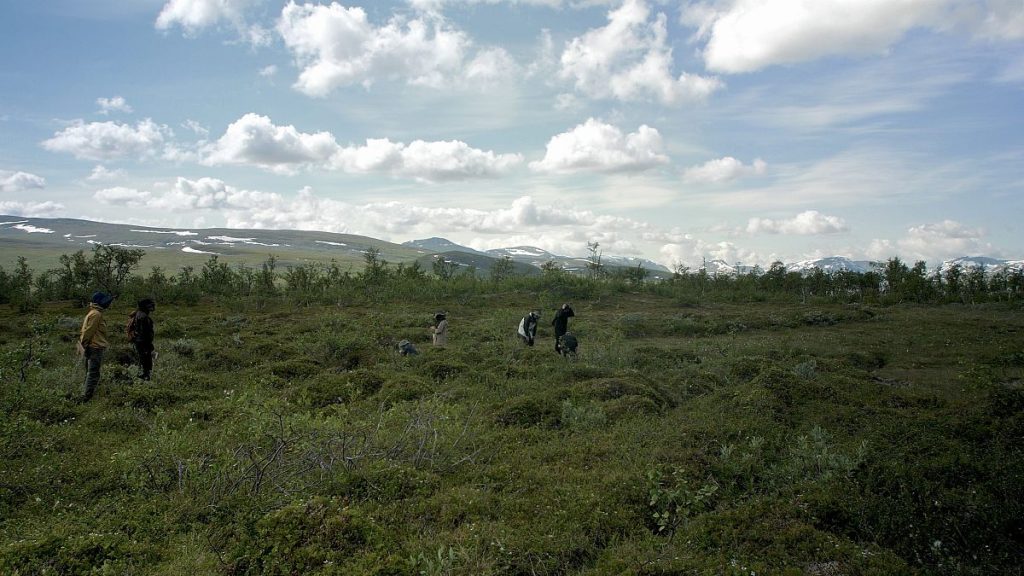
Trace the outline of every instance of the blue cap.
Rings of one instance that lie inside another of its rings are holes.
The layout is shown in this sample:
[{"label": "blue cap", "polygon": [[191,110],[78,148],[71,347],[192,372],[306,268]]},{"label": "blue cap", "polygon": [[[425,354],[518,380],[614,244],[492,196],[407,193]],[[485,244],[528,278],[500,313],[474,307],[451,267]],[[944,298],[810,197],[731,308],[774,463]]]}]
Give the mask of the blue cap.
[{"label": "blue cap", "polygon": [[91,302],[103,308],[108,308],[114,299],[115,298],[111,295],[101,291],[96,291],[98,292],[94,292],[91,298]]}]

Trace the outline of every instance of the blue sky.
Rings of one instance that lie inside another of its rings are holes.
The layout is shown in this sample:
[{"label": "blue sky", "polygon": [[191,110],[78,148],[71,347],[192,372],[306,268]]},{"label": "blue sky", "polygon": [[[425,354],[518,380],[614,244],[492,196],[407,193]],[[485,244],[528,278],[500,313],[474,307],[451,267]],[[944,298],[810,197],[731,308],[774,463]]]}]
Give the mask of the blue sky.
[{"label": "blue sky", "polygon": [[970,255],[1024,259],[1024,3],[1019,0],[422,0],[299,3],[274,0],[52,0],[0,3],[0,213],[19,216],[70,217],[164,227],[292,228],[363,234],[398,242],[437,235],[480,249],[529,244],[565,255],[584,255],[587,242],[599,242],[606,254],[643,256],[667,265],[697,266],[704,258],[763,265],[836,255],[857,259],[927,261]]}]

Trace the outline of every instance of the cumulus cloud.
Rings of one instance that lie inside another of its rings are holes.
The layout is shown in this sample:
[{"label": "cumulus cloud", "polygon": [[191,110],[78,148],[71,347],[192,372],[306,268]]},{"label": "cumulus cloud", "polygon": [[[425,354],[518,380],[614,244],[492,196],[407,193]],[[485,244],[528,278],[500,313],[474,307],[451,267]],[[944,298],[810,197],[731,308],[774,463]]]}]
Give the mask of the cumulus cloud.
[{"label": "cumulus cloud", "polygon": [[0,170],[0,192],[18,192],[30,189],[40,189],[44,188],[46,183],[44,178],[27,172]]},{"label": "cumulus cloud", "polygon": [[776,220],[756,217],[749,220],[745,231],[750,234],[776,234],[799,235],[815,235],[845,232],[849,229],[844,219],[834,216],[826,215],[814,210],[810,210],[801,213],[790,219]]},{"label": "cumulus cloud", "polygon": [[150,119],[139,121],[135,126],[113,122],[98,122],[86,123],[81,120],[75,120],[72,124],[40,144],[49,151],[71,153],[75,158],[99,161],[127,157],[149,157],[155,155],[167,139],[174,135],[167,126],[157,124]]},{"label": "cumulus cloud", "polygon": [[662,153],[664,148],[661,136],[657,129],[642,124],[634,133],[625,134],[615,126],[591,118],[569,131],[552,137],[547,145],[543,160],[530,163],[530,168],[538,172],[571,173],[584,171],[605,172],[626,172],[646,170],[669,162],[668,157]]},{"label": "cumulus cloud", "polygon": [[270,78],[275,76],[278,71],[278,67],[275,65],[269,65],[259,70],[259,74],[261,77]]},{"label": "cumulus cloud", "polygon": [[667,41],[666,16],[660,12],[652,20],[649,8],[644,0],[625,0],[619,8],[609,12],[607,26],[593,29],[567,43],[561,57],[560,77],[574,82],[576,90],[593,98],[633,101],[654,100],[666,105],[675,105],[688,101],[701,101],[723,86],[719,79],[682,72],[678,77],[674,75],[672,50]]},{"label": "cumulus cloud", "polygon": [[732,265],[739,263],[746,265],[755,265],[774,258],[770,257],[766,258],[754,251],[741,247],[729,242],[708,242],[694,238],[684,238],[679,241],[665,244],[659,250],[660,255],[669,268],[688,267],[692,270],[697,270],[706,262],[717,260]]},{"label": "cumulus cloud", "polygon": [[258,25],[247,24],[246,12],[260,0],[170,0],[163,6],[154,26],[160,30],[168,30],[176,26],[180,26],[186,36],[194,36],[207,27],[228,26],[236,30],[241,39],[255,46],[263,46],[269,44],[271,37],[270,32]]},{"label": "cumulus cloud", "polygon": [[[498,4],[504,3],[513,4],[544,6],[555,8],[560,7],[566,4],[565,0],[408,0],[408,4],[417,10],[428,11],[439,10],[446,6],[455,5]],[[609,3],[609,0],[590,0],[591,4],[604,3]]]},{"label": "cumulus cloud", "polygon": [[202,162],[206,165],[218,165],[229,164],[252,165],[277,172],[290,172],[301,167],[324,163],[340,148],[329,131],[310,134],[300,132],[293,126],[275,126],[269,117],[248,113],[228,126],[224,135],[205,149],[206,155]]},{"label": "cumulus cloud", "polygon": [[97,182],[114,180],[125,177],[125,171],[120,169],[111,170],[102,165],[96,165],[92,170],[89,176],[85,179],[90,182]]},{"label": "cumulus cloud", "polygon": [[58,216],[64,209],[64,205],[52,201],[34,202],[4,201],[0,201],[0,213],[16,216],[29,217],[49,217]]},{"label": "cumulus cloud", "polygon": [[473,80],[466,77],[467,73],[489,80],[514,68],[511,58],[503,49],[484,49],[471,58],[472,41],[466,33],[453,27],[438,13],[430,12],[411,18],[395,15],[384,26],[377,26],[369,21],[366,11],[360,7],[349,8],[335,2],[328,5],[300,4],[290,1],[283,9],[277,24],[277,31],[302,70],[294,87],[302,93],[315,97],[324,97],[337,88],[358,84],[369,87],[378,79],[403,80],[409,84],[439,88]]},{"label": "cumulus cloud", "polygon": [[629,236],[639,237],[652,230],[648,224],[627,218],[596,213],[561,204],[555,205],[541,203],[529,196],[519,197],[506,206],[487,209],[424,206],[395,201],[354,204],[316,195],[310,188],[304,188],[295,196],[241,189],[215,178],[178,178],[173,184],[156,186],[159,192],[117,187],[97,191],[93,196],[97,201],[110,205],[138,206],[181,213],[199,213],[215,211],[224,218],[226,226],[235,228],[316,230],[362,234],[382,238],[477,234],[478,246],[493,241],[496,245],[529,244],[564,254],[583,254],[588,241],[600,241],[605,247],[619,253],[637,250]]},{"label": "cumulus cloud", "polygon": [[519,72],[519,66],[506,50],[500,48],[493,48],[480,51],[466,66],[464,73],[464,78],[467,82],[478,85],[487,85],[494,84],[502,80],[513,76]]},{"label": "cumulus cloud", "polygon": [[95,101],[100,108],[99,113],[105,115],[106,115],[112,112],[118,112],[131,113],[133,109],[122,96],[116,96],[112,98],[99,98]]},{"label": "cumulus cloud", "polygon": [[291,173],[299,169],[316,167],[356,174],[382,173],[395,177],[410,178],[426,181],[439,181],[498,176],[522,162],[519,154],[502,154],[476,149],[461,141],[441,141],[429,142],[418,140],[408,144],[382,139],[368,139],[365,145],[341,147],[330,132],[304,133],[291,126],[277,126],[267,117],[249,113],[230,125],[222,137],[207,147],[203,163],[207,165],[233,164],[252,165],[280,173]]},{"label": "cumulus cloud", "polygon": [[941,222],[910,227],[905,236],[896,243],[900,253],[905,259],[935,261],[964,256],[985,255],[993,255],[997,250],[983,238],[988,234],[984,229],[970,227],[954,220],[945,220]]},{"label": "cumulus cloud", "polygon": [[96,191],[93,195],[94,199],[104,204],[125,206],[130,207],[145,207],[152,196],[150,192],[124,187],[113,187]]},{"label": "cumulus cloud", "polygon": [[1024,37],[1024,5],[1014,0],[985,0],[967,3],[950,0],[715,0],[685,6],[681,22],[697,28],[696,39],[705,40],[703,55],[707,69],[728,73],[750,72],[774,65],[798,63],[833,56],[882,54],[914,28],[926,28],[938,31],[957,29],[964,30],[978,38],[1002,40],[1016,40]]},{"label": "cumulus cloud", "polygon": [[473,148],[461,141],[442,141],[428,142],[417,140],[407,145],[384,139],[369,139],[364,146],[352,146],[340,149],[332,160],[331,165],[348,173],[361,173],[382,172],[397,177],[407,177],[430,182],[483,177],[494,177],[506,172],[523,161],[519,154],[498,154]]},{"label": "cumulus cloud", "polygon": [[706,162],[702,165],[692,167],[686,170],[683,177],[685,182],[698,183],[721,183],[735,180],[744,177],[764,174],[768,165],[758,157],[751,165],[744,165],[741,161],[729,156]]},{"label": "cumulus cloud", "polygon": [[229,185],[223,181],[215,178],[204,177],[195,180],[179,177],[167,191],[159,193],[123,187],[116,187],[99,190],[92,197],[103,204],[136,207],[143,207],[169,211],[204,210],[229,211],[245,211],[269,207],[281,207],[283,198],[278,194],[240,189]]}]

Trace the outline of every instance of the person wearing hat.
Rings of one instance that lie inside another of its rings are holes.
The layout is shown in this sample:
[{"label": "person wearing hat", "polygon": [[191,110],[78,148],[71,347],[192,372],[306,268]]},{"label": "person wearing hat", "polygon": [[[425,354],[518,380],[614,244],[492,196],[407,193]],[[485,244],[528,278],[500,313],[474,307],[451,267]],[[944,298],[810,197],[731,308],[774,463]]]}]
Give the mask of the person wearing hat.
[{"label": "person wearing hat", "polygon": [[138,307],[130,316],[126,331],[128,338],[133,345],[139,358],[140,368],[139,379],[150,380],[153,363],[155,328],[151,314],[155,311],[156,305],[154,300],[147,298],[138,302]]},{"label": "person wearing hat", "polygon": [[431,327],[431,329],[433,340],[433,345],[436,347],[444,347],[447,343],[447,338],[448,322],[446,319],[446,314],[443,312],[438,312],[435,316],[435,325]]},{"label": "person wearing hat", "polygon": [[81,401],[86,402],[90,400],[94,394],[99,381],[103,355],[108,346],[106,326],[104,318],[104,313],[114,300],[113,296],[104,292],[98,291],[91,296],[89,311],[83,321],[80,332],[79,347],[84,357],[86,372],[83,394]]},{"label": "person wearing hat", "polygon": [[529,347],[534,345],[540,314],[538,311],[531,311],[525,316],[521,320],[518,327],[518,335]]}]

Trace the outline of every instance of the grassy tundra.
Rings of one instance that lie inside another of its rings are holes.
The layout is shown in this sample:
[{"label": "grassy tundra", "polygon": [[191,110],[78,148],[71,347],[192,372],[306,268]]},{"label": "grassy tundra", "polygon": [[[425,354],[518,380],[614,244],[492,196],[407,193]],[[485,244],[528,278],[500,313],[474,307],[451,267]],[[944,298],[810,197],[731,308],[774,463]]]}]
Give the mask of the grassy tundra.
[{"label": "grassy tundra", "polygon": [[[71,345],[84,311],[69,304],[44,304],[27,313],[0,307],[0,574],[1020,574],[1024,551],[1024,313],[1006,304],[946,306],[697,302],[643,293],[607,293],[574,298],[581,356],[572,362],[553,354],[549,321],[562,295],[511,290],[492,294],[465,294],[451,301],[305,306],[200,301],[191,305],[162,305],[156,312],[159,357],[152,382],[138,383],[121,327],[130,307],[118,302],[108,314],[112,340],[97,398],[85,406],[74,403],[84,374]],[[513,336],[520,316],[539,304],[544,310],[537,347],[525,348]],[[427,328],[436,308],[449,311],[451,345],[431,350]],[[393,345],[402,338],[412,339],[422,354],[401,358]]]}]

